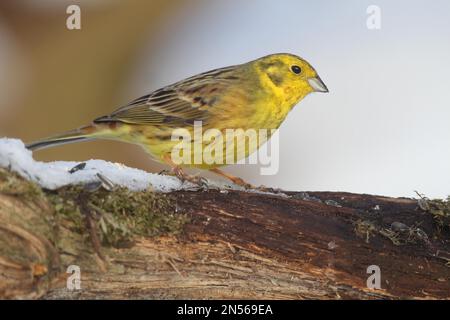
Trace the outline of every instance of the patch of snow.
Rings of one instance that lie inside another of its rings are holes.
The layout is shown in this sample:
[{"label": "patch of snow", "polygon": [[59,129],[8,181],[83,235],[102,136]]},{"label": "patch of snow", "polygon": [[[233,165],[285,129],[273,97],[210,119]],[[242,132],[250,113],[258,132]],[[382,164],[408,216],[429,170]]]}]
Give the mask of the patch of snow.
[{"label": "patch of snow", "polygon": [[[70,161],[40,162],[33,159],[31,151],[27,149],[22,141],[18,139],[4,138],[0,138],[0,167],[6,168],[14,172],[27,179],[35,182],[43,188],[52,190],[69,185],[85,184],[99,181],[98,173],[102,175],[116,185],[124,187],[134,191],[144,190],[150,188],[156,191],[165,192],[186,189],[192,189],[193,185],[189,183],[182,183],[178,178],[171,176],[149,173],[145,171],[128,167],[122,164],[109,162],[101,160],[91,160],[85,161],[86,165],[83,169],[70,173],[69,171],[81,163]],[[218,187],[223,185],[215,184]]]}]

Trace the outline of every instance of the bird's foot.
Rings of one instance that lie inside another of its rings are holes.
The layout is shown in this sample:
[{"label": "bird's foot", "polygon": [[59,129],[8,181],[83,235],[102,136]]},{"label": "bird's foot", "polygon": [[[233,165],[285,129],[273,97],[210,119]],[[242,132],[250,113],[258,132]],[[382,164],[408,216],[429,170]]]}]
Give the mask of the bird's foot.
[{"label": "bird's foot", "polygon": [[181,168],[177,167],[176,167],[172,170],[174,174],[174,175],[180,179],[183,183],[187,181],[202,189],[208,189],[208,180],[200,176],[186,174]]},{"label": "bird's foot", "polygon": [[262,185],[258,186],[260,187],[254,188],[259,191],[266,192],[270,193],[279,194],[283,193],[283,190],[279,188],[265,187],[267,186]]}]

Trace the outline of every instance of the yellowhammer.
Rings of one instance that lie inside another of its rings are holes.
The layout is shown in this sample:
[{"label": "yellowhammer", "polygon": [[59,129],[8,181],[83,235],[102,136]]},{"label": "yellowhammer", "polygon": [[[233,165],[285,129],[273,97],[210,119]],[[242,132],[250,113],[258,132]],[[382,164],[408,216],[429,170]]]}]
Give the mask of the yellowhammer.
[{"label": "yellowhammer", "polygon": [[[57,145],[94,139],[112,139],[138,144],[159,161],[169,164],[178,178],[194,181],[195,178],[188,176],[181,170],[181,166],[189,166],[210,170],[229,179],[238,185],[249,186],[243,180],[220,171],[218,167],[228,163],[215,163],[197,162],[178,164],[174,163],[171,157],[172,150],[179,142],[171,137],[175,129],[183,128],[192,133],[195,122],[201,121],[204,130],[214,128],[221,132],[230,129],[272,130],[278,128],[292,108],[310,92],[328,92],[327,88],[311,65],[303,59],[295,55],[282,53],[270,55],[246,63],[205,72],[159,89],[135,100],[108,115],[95,119],[90,125],[26,145],[29,149],[35,150]],[[231,150],[235,161],[247,156],[258,148],[265,141],[258,141],[255,147],[247,147],[239,157],[235,148]],[[192,148],[192,157],[198,159],[194,153],[202,152],[205,145],[200,148]]]}]

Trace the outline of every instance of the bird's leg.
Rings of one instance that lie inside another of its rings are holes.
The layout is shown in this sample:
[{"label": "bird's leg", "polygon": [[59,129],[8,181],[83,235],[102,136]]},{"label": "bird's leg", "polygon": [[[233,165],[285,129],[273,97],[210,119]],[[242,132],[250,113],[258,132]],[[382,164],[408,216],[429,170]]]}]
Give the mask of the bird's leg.
[{"label": "bird's leg", "polygon": [[203,188],[206,187],[207,189],[208,185],[208,184],[206,179],[200,176],[192,175],[190,175],[184,172],[182,168],[178,166],[174,166],[173,168],[172,166],[172,171],[178,179],[179,178],[182,182],[186,181],[190,182],[193,184]]},{"label": "bird's leg", "polygon": [[173,174],[183,182],[186,181],[190,182],[200,187],[206,187],[208,186],[207,181],[205,178],[198,176],[188,175],[190,174],[185,173],[181,167],[177,165],[171,160],[170,155],[171,154],[168,154],[163,156],[163,158],[164,162],[170,166],[173,173]]},{"label": "bird's leg", "polygon": [[215,168],[211,169],[210,170],[210,171],[215,173],[230,180],[231,181],[235,184],[243,187],[247,189],[257,189],[256,187],[246,182],[242,179],[240,178],[227,173],[219,169]]}]

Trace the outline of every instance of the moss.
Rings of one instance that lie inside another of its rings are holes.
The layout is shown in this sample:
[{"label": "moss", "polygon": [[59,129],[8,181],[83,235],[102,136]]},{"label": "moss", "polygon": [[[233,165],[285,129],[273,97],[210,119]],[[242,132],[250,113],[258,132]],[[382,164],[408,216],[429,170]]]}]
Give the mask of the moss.
[{"label": "moss", "polygon": [[21,197],[25,200],[32,201],[38,200],[38,199],[43,197],[44,195],[41,189],[38,185],[33,182],[24,179],[20,177],[20,176],[5,169],[0,168],[0,193],[7,195]]},{"label": "moss", "polygon": [[419,193],[416,194],[419,196],[418,205],[422,210],[431,214],[436,224],[437,228],[439,232],[450,232],[450,196],[445,199],[434,199],[432,200]]},{"label": "moss", "polygon": [[359,220],[354,223],[354,230],[357,235],[365,239],[366,243],[369,243],[370,237],[376,233],[377,229],[375,225],[372,222],[368,221]]},{"label": "moss", "polygon": [[27,180],[5,169],[0,168],[0,194],[18,197],[26,203],[43,204],[50,202],[54,209],[54,215],[45,217],[47,221],[47,225],[51,227],[49,238],[58,245],[58,229],[62,226],[79,234],[88,239],[90,234],[86,224],[86,218],[87,214],[94,220],[100,240],[104,245],[119,246],[132,242],[137,236],[156,236],[166,234],[176,234],[182,231],[184,224],[190,219],[184,214],[177,212],[176,199],[168,194],[157,193],[150,191],[133,192],[123,188],[117,188],[111,191],[101,189],[91,192],[82,186],[73,186],[60,189],[56,191],[43,190],[35,183]]},{"label": "moss", "polygon": [[70,226],[74,231],[86,233],[85,216],[88,212],[96,223],[100,239],[104,245],[122,246],[133,240],[137,236],[156,236],[164,234],[176,234],[182,231],[184,225],[188,220],[187,216],[176,212],[176,201],[169,195],[149,191],[133,192],[123,188],[119,188],[112,191],[100,190],[93,192],[87,192],[81,186],[61,189],[55,193],[49,193],[49,199],[53,203],[57,215],[71,221]]},{"label": "moss", "polygon": [[388,239],[395,245],[417,244],[420,243],[429,243],[428,235],[421,229],[416,226],[408,227],[403,230],[393,230],[391,226],[391,228],[382,228],[378,230],[378,233]]},{"label": "moss", "polygon": [[75,194],[71,197],[65,194],[65,189],[61,189],[60,191],[55,192],[47,191],[47,197],[53,206],[55,211],[54,218],[54,227],[59,227],[62,223],[71,230],[75,232],[80,233],[85,229],[84,224],[85,226],[84,219],[75,200]]},{"label": "moss", "polygon": [[[376,235],[378,235],[390,240],[393,244],[398,246],[403,245],[409,244],[428,243],[428,235],[421,229],[417,226],[413,226],[409,227],[400,223],[396,222],[388,227],[380,226],[371,221],[359,220],[354,223],[354,230],[357,235],[365,239],[366,243],[369,243],[370,238]],[[401,228],[397,228],[398,223],[399,224],[404,226]]]}]

